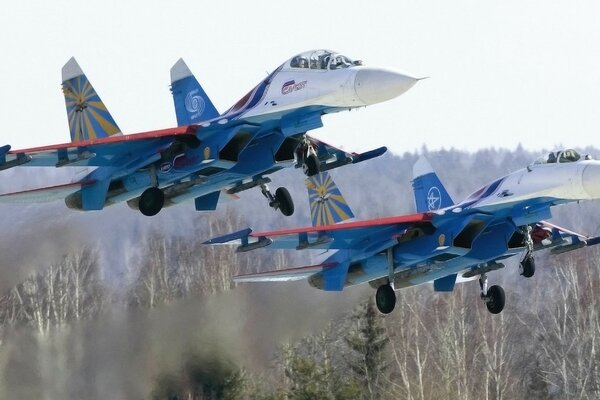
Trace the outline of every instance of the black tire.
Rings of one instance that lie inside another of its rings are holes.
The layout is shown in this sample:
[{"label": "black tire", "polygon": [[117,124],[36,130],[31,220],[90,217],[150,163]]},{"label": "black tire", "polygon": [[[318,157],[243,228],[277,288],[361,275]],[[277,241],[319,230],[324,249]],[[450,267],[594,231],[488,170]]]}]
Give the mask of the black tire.
[{"label": "black tire", "polygon": [[294,212],[294,206],[292,198],[287,189],[283,187],[281,187],[276,190],[275,194],[275,198],[277,202],[279,209],[284,216],[291,216]]},{"label": "black tire", "polygon": [[501,286],[494,285],[489,288],[487,293],[488,299],[486,303],[489,312],[493,314],[499,314],[503,310],[505,303],[505,293]]},{"label": "black tire", "polygon": [[394,291],[390,285],[386,284],[381,286],[377,289],[375,298],[376,300],[376,305],[379,311],[383,314],[389,314],[394,310],[396,302],[396,296]]},{"label": "black tire", "polygon": [[314,154],[309,154],[305,159],[304,161],[303,168],[305,175],[310,176],[308,177],[316,175],[320,172],[320,161],[316,155]]},{"label": "black tire", "polygon": [[523,277],[527,278],[531,278],[535,273],[535,261],[533,257],[529,256],[524,259],[520,264],[520,273]]},{"label": "black tire", "polygon": [[146,216],[153,216],[159,213],[164,205],[165,199],[163,191],[160,188],[152,187],[145,190],[140,197],[138,207],[141,213]]}]

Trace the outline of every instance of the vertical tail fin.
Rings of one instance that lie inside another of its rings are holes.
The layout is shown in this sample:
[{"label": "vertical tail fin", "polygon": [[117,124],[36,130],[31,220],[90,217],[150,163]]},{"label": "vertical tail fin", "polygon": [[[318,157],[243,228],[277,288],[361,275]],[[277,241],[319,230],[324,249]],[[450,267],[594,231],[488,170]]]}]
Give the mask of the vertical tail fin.
[{"label": "vertical tail fin", "polygon": [[354,218],[352,211],[333,180],[326,171],[309,178],[305,181],[308,192],[310,208],[313,226],[317,226],[334,224],[349,219]]},{"label": "vertical tail fin", "polygon": [[426,212],[452,206],[454,202],[442,184],[440,180],[425,157],[421,156],[413,166],[413,180],[412,182],[414,193],[417,212]]},{"label": "vertical tail fin", "polygon": [[78,141],[106,137],[122,133],[113,118],[74,58],[73,57],[62,67],[62,87],[65,99],[71,139],[73,142]]},{"label": "vertical tail fin", "polygon": [[180,58],[171,69],[171,89],[174,103],[178,126],[188,125],[214,118],[220,115],[211,101],[184,61]]}]

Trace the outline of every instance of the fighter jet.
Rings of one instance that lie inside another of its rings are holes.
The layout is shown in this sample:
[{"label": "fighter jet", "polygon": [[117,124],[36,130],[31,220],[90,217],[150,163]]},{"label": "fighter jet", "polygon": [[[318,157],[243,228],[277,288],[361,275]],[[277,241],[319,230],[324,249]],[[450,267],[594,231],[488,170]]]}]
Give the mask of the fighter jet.
[{"label": "fighter jet", "polygon": [[272,193],[267,185],[270,181],[269,175],[283,168],[299,167],[309,176],[348,164],[361,162],[380,155],[387,150],[383,147],[361,154],[343,151],[308,135],[308,131],[321,127],[323,115],[365,106],[389,100],[409,90],[419,80],[409,74],[390,69],[365,66],[362,62],[330,50],[314,50],[297,55],[283,63],[225,112],[218,111],[183,60],[179,60],[171,70],[171,87],[178,127],[134,134],[124,135],[76,61],[72,59],[63,67],[62,78],[71,138],[68,143],[12,151],[9,145],[0,147],[0,170],[21,166],[62,168],[74,166],[90,168],[83,176],[67,183],[0,195],[1,202],[39,202],[64,198],[67,207],[80,210],[100,210],[109,205],[124,201],[147,216],[155,215],[164,207],[193,199],[197,210],[215,210],[221,197],[236,197],[237,193],[259,186],[270,206],[286,215],[293,214],[294,206],[289,192],[283,186]]},{"label": "fighter jet", "polygon": [[490,312],[496,314],[504,310],[505,292],[499,285],[488,287],[488,272],[504,268],[503,261],[510,257],[520,256],[519,273],[527,279],[535,273],[534,251],[550,249],[551,254],[557,254],[600,243],[600,236],[590,237],[547,223],[553,206],[583,200],[600,198],[600,161],[580,156],[575,150],[568,149],[549,153],[525,168],[498,179],[484,186],[456,205],[426,159],[421,157],[413,167],[416,214],[347,222],[340,222],[354,216],[330,177],[312,178],[308,186],[316,188],[310,193],[313,227],[254,233],[248,229],[209,240],[206,245],[240,241],[239,252],[260,248],[337,250],[318,265],[235,276],[237,282],[289,281],[307,279],[313,287],[328,291],[340,291],[349,286],[366,283],[377,289],[375,298],[379,312],[386,314],[392,312],[396,302],[395,289],[432,282],[435,291],[453,291],[457,279],[479,277],[481,297]]}]

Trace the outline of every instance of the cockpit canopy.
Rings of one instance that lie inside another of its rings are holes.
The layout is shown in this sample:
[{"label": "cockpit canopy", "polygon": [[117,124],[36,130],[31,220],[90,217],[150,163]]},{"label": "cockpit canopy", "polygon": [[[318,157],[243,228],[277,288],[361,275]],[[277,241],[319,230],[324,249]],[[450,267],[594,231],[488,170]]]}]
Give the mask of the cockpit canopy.
[{"label": "cockpit canopy", "polygon": [[535,165],[544,164],[563,163],[576,162],[583,159],[588,160],[592,158],[588,155],[582,157],[578,152],[573,149],[565,149],[563,150],[553,151],[537,159],[533,164]]},{"label": "cockpit canopy", "polygon": [[353,60],[341,54],[327,50],[323,49],[319,50],[308,51],[291,58],[289,62],[289,68],[303,68],[315,70],[331,70],[347,68],[357,65],[362,65],[362,61],[358,60]]}]

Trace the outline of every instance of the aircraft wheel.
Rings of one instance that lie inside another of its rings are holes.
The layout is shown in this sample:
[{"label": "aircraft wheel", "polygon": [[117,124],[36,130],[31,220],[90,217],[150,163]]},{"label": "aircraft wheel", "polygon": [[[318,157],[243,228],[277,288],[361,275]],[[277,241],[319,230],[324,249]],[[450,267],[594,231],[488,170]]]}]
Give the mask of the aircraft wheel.
[{"label": "aircraft wheel", "polygon": [[379,311],[384,314],[389,314],[394,310],[396,302],[396,296],[394,291],[391,285],[387,284],[379,287],[376,292],[376,304]]},{"label": "aircraft wheel", "polygon": [[503,310],[505,303],[505,295],[504,291],[501,287],[497,285],[493,285],[488,289],[486,297],[486,305],[490,313],[494,314],[498,314]]},{"label": "aircraft wheel", "polygon": [[306,175],[310,177],[315,175],[319,173],[320,171],[320,162],[318,158],[315,154],[309,154],[305,159],[303,166],[303,170],[305,174]]},{"label": "aircraft wheel", "polygon": [[519,266],[520,272],[521,275],[526,278],[530,278],[534,275],[535,271],[535,261],[533,257],[529,256],[528,256],[521,262]]},{"label": "aircraft wheel", "polygon": [[162,190],[156,187],[152,187],[145,190],[140,197],[139,202],[139,209],[142,214],[146,216],[154,216],[161,210],[164,205],[165,199],[164,194]]},{"label": "aircraft wheel", "polygon": [[276,190],[275,194],[275,198],[279,209],[284,216],[291,216],[294,212],[294,205],[291,196],[286,188],[281,187]]}]

